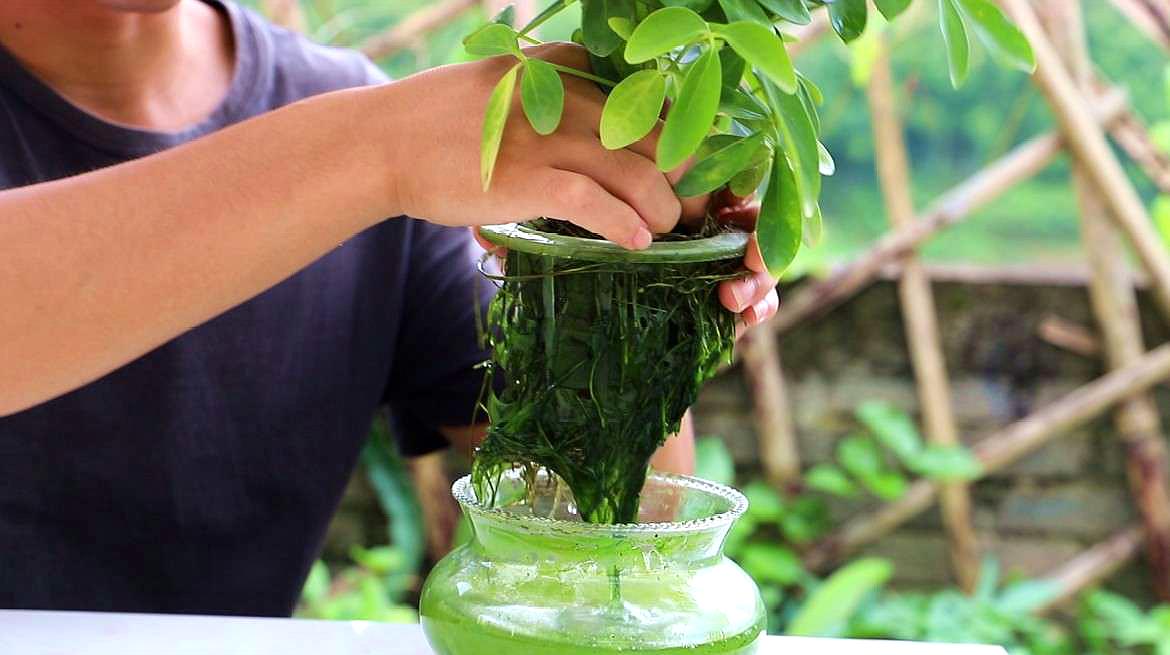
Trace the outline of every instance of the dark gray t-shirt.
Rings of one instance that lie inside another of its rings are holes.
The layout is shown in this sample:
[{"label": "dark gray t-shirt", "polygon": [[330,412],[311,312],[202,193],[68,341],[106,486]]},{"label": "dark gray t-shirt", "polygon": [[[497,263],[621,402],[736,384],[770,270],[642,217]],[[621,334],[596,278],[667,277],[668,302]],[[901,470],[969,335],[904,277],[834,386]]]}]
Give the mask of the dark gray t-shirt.
[{"label": "dark gray t-shirt", "polygon": [[[95,382],[59,398],[0,421],[0,607],[280,615],[290,612],[379,405],[390,404],[403,452],[417,455],[444,446],[435,426],[470,422],[483,377],[472,367],[486,357],[476,344],[473,293],[487,293],[491,284],[477,284],[468,232],[399,217],[363,232],[286,281]],[[326,91],[385,81],[362,55],[310,43],[234,5],[212,3],[231,20],[238,62],[228,97],[208,120],[175,135],[111,125],[73,106],[27,72],[0,47],[0,190],[65,177],[157,152],[294,101]],[[257,170],[252,184],[264,185],[264,171]]]}]

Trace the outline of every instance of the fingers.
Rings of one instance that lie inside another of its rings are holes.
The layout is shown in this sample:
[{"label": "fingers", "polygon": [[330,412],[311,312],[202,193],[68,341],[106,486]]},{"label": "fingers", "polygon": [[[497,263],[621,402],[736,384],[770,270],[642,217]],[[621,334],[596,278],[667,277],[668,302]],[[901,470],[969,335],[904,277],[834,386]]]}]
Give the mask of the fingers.
[{"label": "fingers", "polygon": [[[768,270],[762,256],[755,234],[752,234],[747,245],[745,256],[745,267],[749,270],[758,273],[767,273]],[[775,287],[775,279],[771,285]]]},{"label": "fingers", "polygon": [[656,167],[653,162],[629,150],[607,150],[598,143],[595,137],[580,137],[571,145],[562,149],[558,156],[552,163],[555,167],[589,176],[612,194],[633,208],[652,233],[663,233],[671,231],[677,223],[681,212],[680,202],[666,178]]},{"label": "fingers", "polygon": [[767,294],[775,288],[776,282],[767,272],[753,274],[721,283],[718,292],[721,303],[730,311],[737,313],[742,313],[765,298]]},{"label": "fingers", "polygon": [[718,222],[727,225],[731,225],[747,231],[754,231],[758,219],[760,208],[753,194],[746,197],[737,196],[725,187],[711,199],[711,212]]},{"label": "fingers", "polygon": [[549,42],[533,46],[527,46],[522,49],[527,56],[539,58],[549,62],[579,69],[585,71],[592,70],[586,49],[582,46],[568,42]]},{"label": "fingers", "polygon": [[774,316],[778,309],[779,303],[778,294],[775,289],[771,289],[764,298],[745,310],[742,314],[743,322],[747,328],[760,324]]},{"label": "fingers", "polygon": [[649,246],[652,239],[650,230],[639,214],[628,204],[608,191],[600,184],[588,175],[566,170],[546,169],[537,182],[537,186],[530,195],[535,202],[530,213],[535,216],[546,216],[570,221],[626,248],[640,250]]}]

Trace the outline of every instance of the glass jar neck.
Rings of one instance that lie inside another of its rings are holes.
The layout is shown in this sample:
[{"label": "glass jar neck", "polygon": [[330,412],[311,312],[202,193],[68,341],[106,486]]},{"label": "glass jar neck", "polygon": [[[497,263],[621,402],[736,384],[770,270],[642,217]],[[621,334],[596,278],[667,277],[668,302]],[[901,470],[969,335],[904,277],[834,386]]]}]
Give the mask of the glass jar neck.
[{"label": "glass jar neck", "polygon": [[731,522],[711,524],[696,522],[693,528],[679,524],[661,524],[662,529],[656,532],[654,523],[637,526],[607,526],[592,524],[576,524],[563,521],[541,521],[464,508],[472,522],[474,537],[472,544],[493,560],[535,563],[576,565],[585,562],[600,566],[628,569],[650,569],[667,567],[698,566],[719,561]]}]

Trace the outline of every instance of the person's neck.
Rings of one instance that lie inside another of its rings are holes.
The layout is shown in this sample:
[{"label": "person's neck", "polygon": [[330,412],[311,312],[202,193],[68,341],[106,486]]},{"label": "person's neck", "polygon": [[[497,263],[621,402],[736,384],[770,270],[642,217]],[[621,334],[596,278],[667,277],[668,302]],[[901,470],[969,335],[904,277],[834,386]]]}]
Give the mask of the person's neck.
[{"label": "person's neck", "polygon": [[201,121],[214,111],[229,89],[234,69],[234,46],[230,27],[218,11],[197,0],[184,0],[171,9],[155,13],[130,13],[104,8],[94,3],[71,0],[4,1],[0,1],[0,43],[30,71],[73,104],[107,121],[143,129],[173,131]]}]

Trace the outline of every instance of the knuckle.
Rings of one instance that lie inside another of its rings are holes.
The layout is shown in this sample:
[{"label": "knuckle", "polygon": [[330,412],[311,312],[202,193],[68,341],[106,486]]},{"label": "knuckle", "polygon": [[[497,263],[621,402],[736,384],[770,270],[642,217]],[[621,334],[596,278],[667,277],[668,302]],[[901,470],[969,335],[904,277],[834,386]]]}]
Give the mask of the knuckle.
[{"label": "knuckle", "polygon": [[570,177],[560,182],[552,191],[562,197],[569,205],[580,208],[586,208],[592,206],[596,200],[592,182],[582,177]]}]

